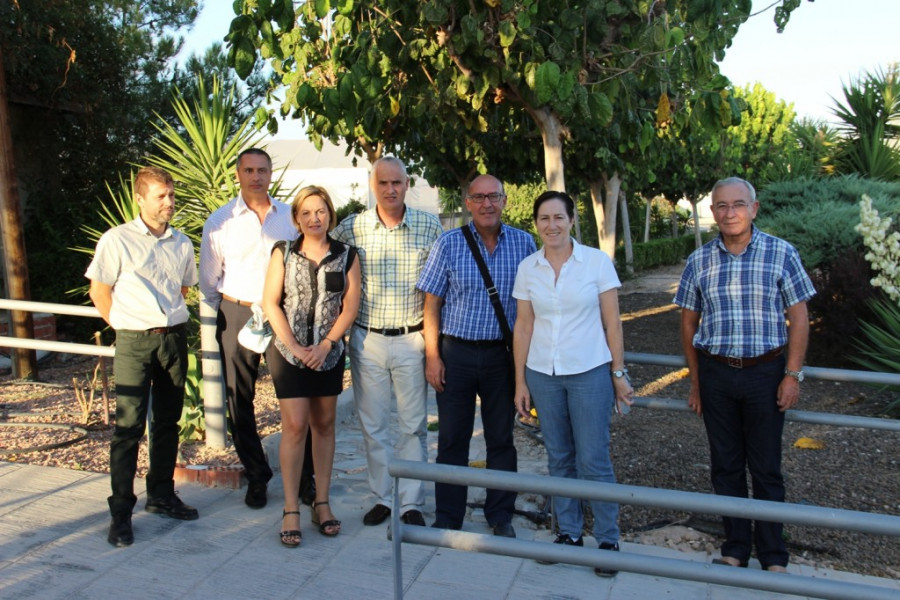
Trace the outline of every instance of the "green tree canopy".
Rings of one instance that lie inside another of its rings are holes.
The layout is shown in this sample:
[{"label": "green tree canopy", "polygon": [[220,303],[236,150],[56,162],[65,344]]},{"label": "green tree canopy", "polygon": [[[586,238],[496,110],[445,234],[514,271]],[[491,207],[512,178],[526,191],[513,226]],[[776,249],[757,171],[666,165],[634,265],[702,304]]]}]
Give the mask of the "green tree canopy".
[{"label": "green tree canopy", "polygon": [[[463,172],[488,169],[503,176],[524,169],[543,171],[549,188],[565,189],[564,146],[571,144],[579,155],[594,156],[607,141],[631,139],[632,123],[644,130],[640,116],[613,118],[617,111],[644,110],[651,115],[661,94],[678,100],[693,96],[698,87],[706,93],[697,104],[696,118],[718,117],[721,100],[710,101],[725,82],[715,64],[752,8],[750,0],[602,0],[546,2],[535,0],[429,0],[417,3],[400,0],[319,0],[302,2],[238,0],[229,38],[231,57],[239,75],[248,73],[258,54],[273,66],[273,84],[288,86],[281,112],[306,119],[314,138],[344,139],[356,153],[371,158],[385,147],[438,168]],[[596,170],[592,180],[621,178],[615,166],[621,147],[608,148],[584,167]],[[651,106],[626,105],[638,96],[628,92],[635,84],[654,99]],[[614,121],[620,125],[621,135],[600,136]],[[797,1],[783,0],[782,15],[789,15]]]}]

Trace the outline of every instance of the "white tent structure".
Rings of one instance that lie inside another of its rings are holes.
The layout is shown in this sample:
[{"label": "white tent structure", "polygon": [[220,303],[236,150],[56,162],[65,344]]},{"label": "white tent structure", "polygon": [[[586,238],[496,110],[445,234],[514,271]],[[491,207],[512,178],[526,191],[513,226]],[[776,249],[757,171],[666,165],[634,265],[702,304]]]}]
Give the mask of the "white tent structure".
[{"label": "white tent structure", "polygon": [[[317,185],[326,189],[332,197],[335,207],[339,208],[352,200],[356,200],[371,208],[376,201],[369,191],[369,175],[372,167],[365,158],[357,158],[357,166],[353,164],[353,156],[347,154],[347,146],[337,146],[326,141],[321,151],[317,151],[309,140],[275,140],[266,145],[266,150],[271,155],[276,178],[284,169],[282,189],[286,192],[308,185]],[[438,215],[440,211],[437,188],[430,186],[428,182],[410,173],[412,181],[406,199],[407,205]],[[291,198],[281,198],[289,203]]]}]

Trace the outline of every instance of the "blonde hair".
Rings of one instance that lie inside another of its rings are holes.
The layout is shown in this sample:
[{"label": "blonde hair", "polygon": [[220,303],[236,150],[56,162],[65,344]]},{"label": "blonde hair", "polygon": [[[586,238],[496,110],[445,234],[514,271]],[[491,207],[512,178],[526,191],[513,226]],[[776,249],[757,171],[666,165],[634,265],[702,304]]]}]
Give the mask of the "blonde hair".
[{"label": "blonde hair", "polygon": [[311,197],[319,197],[325,202],[329,215],[329,221],[328,232],[330,232],[336,227],[336,212],[329,194],[325,189],[319,186],[311,185],[303,188],[298,192],[291,204],[291,214],[296,227],[299,229],[298,215],[300,208],[305,200]]}]

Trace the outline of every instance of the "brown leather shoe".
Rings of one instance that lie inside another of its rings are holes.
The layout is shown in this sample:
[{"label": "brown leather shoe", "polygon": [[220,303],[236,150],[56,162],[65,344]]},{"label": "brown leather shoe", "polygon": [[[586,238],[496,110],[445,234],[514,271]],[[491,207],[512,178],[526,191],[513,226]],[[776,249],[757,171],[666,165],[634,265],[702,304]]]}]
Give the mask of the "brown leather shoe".
[{"label": "brown leather shoe", "polygon": [[420,510],[412,509],[405,512],[401,517],[402,520],[405,524],[425,527],[425,522],[424,518]]},{"label": "brown leather shoe", "polygon": [[388,507],[382,504],[377,504],[364,516],[363,521],[364,525],[373,526],[383,523],[391,514],[391,508]]}]

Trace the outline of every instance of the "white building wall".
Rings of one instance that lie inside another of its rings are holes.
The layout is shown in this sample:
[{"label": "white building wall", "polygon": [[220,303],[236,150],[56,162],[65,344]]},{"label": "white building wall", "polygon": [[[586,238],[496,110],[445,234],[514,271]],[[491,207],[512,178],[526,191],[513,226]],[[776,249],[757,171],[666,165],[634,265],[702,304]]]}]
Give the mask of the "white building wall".
[{"label": "white building wall", "polygon": [[[354,199],[371,207],[376,204],[370,192],[368,183],[371,166],[365,158],[356,157],[356,166],[352,156],[347,156],[346,148],[325,142],[321,151],[317,151],[312,143],[307,140],[278,140],[267,144],[266,149],[272,157],[275,177],[283,172],[283,196],[289,196],[291,191],[307,185],[319,185],[329,192],[337,209]],[[430,186],[426,180],[417,177],[411,173],[411,186],[406,197],[407,205],[436,215],[440,213],[437,188]],[[282,197],[288,203],[292,197]]]}]

